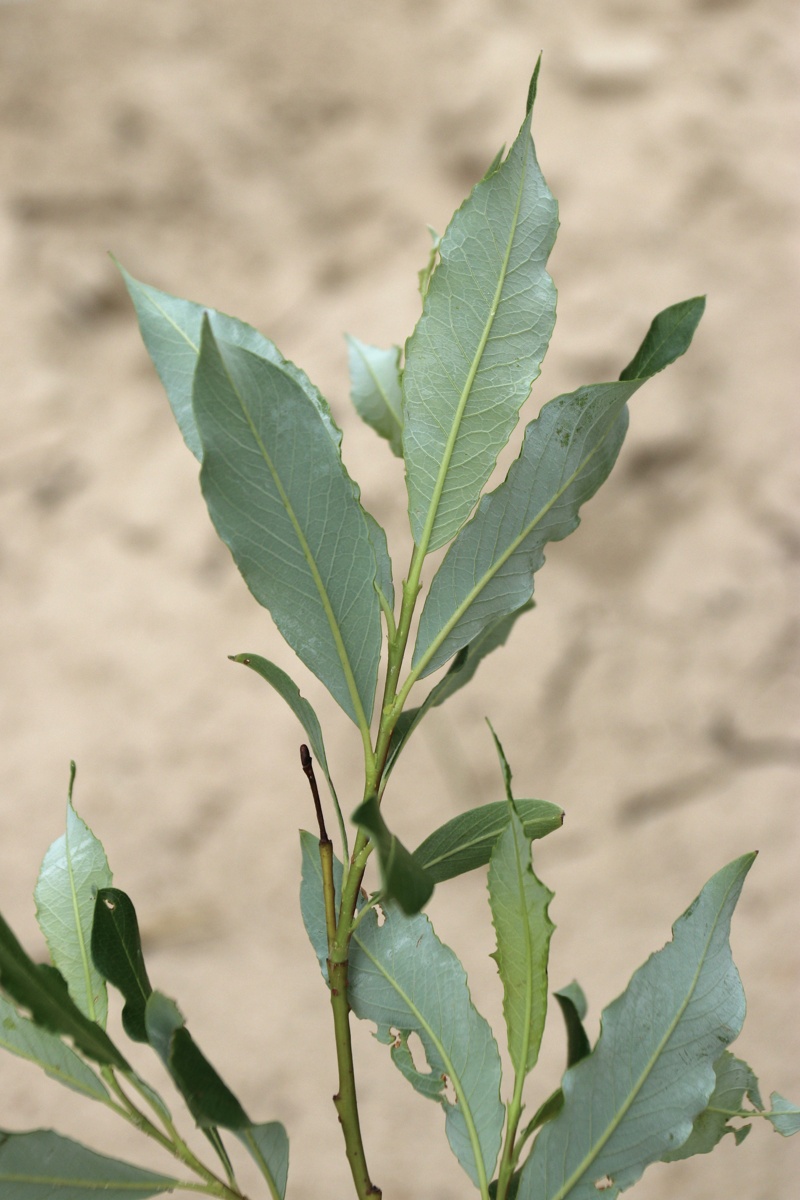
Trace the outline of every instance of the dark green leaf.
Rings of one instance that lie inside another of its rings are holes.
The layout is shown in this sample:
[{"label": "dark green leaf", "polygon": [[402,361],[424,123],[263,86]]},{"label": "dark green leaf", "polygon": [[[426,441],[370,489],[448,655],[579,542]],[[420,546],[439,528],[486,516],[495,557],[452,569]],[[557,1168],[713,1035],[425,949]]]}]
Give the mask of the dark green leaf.
[{"label": "dark green leaf", "polygon": [[145,1024],[145,1007],[152,990],[145,966],[136,912],[131,900],[124,892],[114,888],[101,888],[97,894],[91,940],[91,952],[95,966],[106,979],[121,992],[125,1000],[122,1016],[123,1025],[128,1036],[135,1041],[148,1042],[148,1036]]},{"label": "dark green leaf", "polygon": [[285,1128],[278,1121],[257,1125],[252,1125],[245,1129],[236,1131],[236,1136],[241,1140],[256,1163],[265,1179],[269,1181],[278,1200],[283,1200],[286,1190],[289,1162],[289,1142]]},{"label": "dark green leaf", "polygon": [[87,1018],[71,999],[65,980],[57,969],[49,965],[37,965],[28,956],[2,917],[0,917],[0,985],[17,1004],[30,1011],[33,1021],[49,1031],[69,1037],[83,1054],[98,1062],[127,1070],[128,1064],[101,1027]]},{"label": "dark green leaf", "polygon": [[269,609],[284,638],[357,724],[366,729],[372,710],[381,645],[381,609],[375,588],[376,558],[357,487],[348,476],[318,410],[294,378],[275,365],[233,345],[215,340],[209,321],[205,322],[193,391],[194,412],[203,449],[201,483],[212,520],[256,599]]},{"label": "dark green leaf", "polygon": [[513,802],[514,799],[511,786],[513,777],[512,772],[501,743],[494,729],[487,718],[487,723],[489,727],[495,746],[501,768],[507,800]]},{"label": "dark green leaf", "polygon": [[730,921],[744,881],[756,855],[742,857],[716,874],[673,927],[673,940],[637,970],[625,992],[604,1011],[599,1039],[592,1053],[567,1071],[563,1080],[564,1108],[541,1129],[522,1174],[518,1200],[596,1200],[598,1189],[611,1200],[639,1179],[647,1165],[686,1142],[696,1117],[706,1106],[715,1084],[713,1064],[741,1029],[745,1012],[744,994],[729,948]]},{"label": "dark green leaf", "polygon": [[[412,664],[416,679],[435,670],[503,615],[514,611],[531,598],[534,573],[543,565],[545,544],[565,538],[578,527],[580,507],[592,497],[611,472],[627,431],[627,401],[645,383],[646,376],[618,382],[592,385],[552,400],[526,429],[521,451],[502,485],[482,499],[475,516],[456,537],[431,584],[421,618]],[[645,354],[642,364],[661,369],[668,360],[653,353]],[[686,304],[698,320],[702,302],[692,300]],[[656,318],[666,320],[671,309]]]},{"label": "dark green leaf", "polygon": [[108,1092],[97,1074],[71,1049],[57,1036],[41,1028],[32,1021],[20,1015],[4,997],[0,994],[0,1047],[43,1068],[49,1076],[75,1091],[101,1102],[108,1100]]},{"label": "dark green leaf", "polygon": [[512,803],[508,801],[509,822],[493,848],[488,875],[489,900],[497,941],[496,960],[504,994],[503,1009],[507,1032],[509,1053],[516,1076],[529,1074],[537,1062],[546,1016],[549,948],[554,926],[549,918],[548,907],[554,894],[538,880],[532,868],[530,843]]},{"label": "dark green leaf", "polygon": [[[437,884],[489,863],[494,845],[509,823],[509,810],[507,802],[497,802],[475,808],[452,819],[431,834],[413,853],[413,857]],[[521,820],[526,839],[533,840],[543,837],[559,828],[563,822],[564,811],[552,803],[540,800],[515,800],[515,808]]]},{"label": "dark green leaf", "polygon": [[377,849],[382,881],[382,899],[396,902],[406,914],[411,915],[420,912],[432,895],[435,883],[425,870],[388,828],[381,812],[377,798],[371,797],[353,813],[352,820],[369,833]]},{"label": "dark green leaf", "polygon": [[715,1085],[706,1107],[695,1119],[688,1139],[679,1147],[664,1154],[661,1159],[666,1162],[672,1162],[711,1152],[727,1133],[733,1134],[738,1144],[744,1134],[741,1127],[735,1129],[729,1125],[730,1114],[741,1111],[746,1094],[759,1109],[763,1108],[758,1092],[758,1082],[750,1067],[726,1050],[714,1064]]},{"label": "dark green leaf", "polygon": [[180,1181],[96,1153],[78,1143],[49,1130],[40,1130],[26,1133],[0,1132],[0,1195],[9,1200],[86,1200],[96,1194],[107,1200],[138,1200],[173,1191],[181,1186]]},{"label": "dark green leaf", "polygon": [[401,351],[397,345],[385,350],[363,342],[347,334],[348,354],[352,401],[361,418],[380,436],[388,441],[393,452],[397,457],[402,457],[402,396],[400,379],[401,373],[400,363]]},{"label": "dark green leaf", "polygon": [[587,1009],[585,996],[578,983],[574,981],[565,987],[554,992],[555,997],[559,1004],[565,1022],[567,1034],[567,1068],[573,1066],[591,1052],[591,1045],[583,1025]]},{"label": "dark green leaf", "polygon": [[198,1125],[205,1130],[217,1126],[237,1131],[249,1128],[252,1124],[240,1103],[201,1052],[186,1028],[183,1016],[173,1001],[157,990],[150,994],[145,1011],[145,1019],[149,1043],[160,1056]]},{"label": "dark green leaf", "polygon": [[440,243],[440,258],[426,291],[422,315],[407,345],[404,375],[404,443],[412,534],[424,554],[447,543],[466,520],[518,418],[519,410],[539,372],[554,324],[556,293],[545,267],[557,230],[557,206],[539,170],[530,134],[531,108],[505,161],[480,182],[454,216]]},{"label": "dark green leaf", "polygon": [[85,1016],[105,1028],[107,1016],[107,994],[104,980],[92,963],[89,947],[94,909],[94,896],[97,889],[111,885],[112,875],[101,843],[74,810],[71,799],[76,766],[71,765],[69,796],[67,803],[65,834],[52,844],[45,855],[34,892],[37,909],[37,920],[48,945],[53,963],[63,976],[73,999]]},{"label": "dark green leaf", "polygon": [[243,348],[276,365],[292,377],[318,411],[321,419],[336,446],[341,443],[341,433],[333,422],[328,405],[303,371],[284,358],[272,342],[246,323],[209,308],[176,297],[136,280],[117,263],[135,307],[143,339],[165,388],[169,401],[186,444],[198,460],[203,456],[192,405],[192,384],[199,355],[203,317],[208,317],[216,338]]},{"label": "dark green leaf", "polygon": [[658,314],[654,319],[642,344],[633,359],[620,374],[620,381],[649,378],[664,369],[687,351],[705,309],[705,296],[699,296],[677,303]]},{"label": "dark green leaf", "polygon": [[497,648],[505,644],[518,617],[534,608],[533,602],[529,601],[517,610],[485,628],[478,637],[458,652],[446,674],[431,690],[420,707],[402,712],[392,737],[385,775],[389,774],[405,743],[429,710],[440,705],[454,693],[471,681],[484,657]]}]

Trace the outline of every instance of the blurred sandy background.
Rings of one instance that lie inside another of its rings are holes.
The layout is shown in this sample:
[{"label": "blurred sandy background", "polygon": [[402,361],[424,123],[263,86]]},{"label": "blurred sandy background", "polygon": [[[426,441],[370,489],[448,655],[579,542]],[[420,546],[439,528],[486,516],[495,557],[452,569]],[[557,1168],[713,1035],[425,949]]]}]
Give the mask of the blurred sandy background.
[{"label": "blurred sandy background", "polygon": [[[321,714],[340,794],[355,806],[361,743],[348,722],[279,641],[212,533],[196,483],[196,464],[181,443],[107,250],[143,280],[240,316],[267,332],[325,391],[345,432],[345,457],[375,515],[391,528],[398,581],[407,561],[402,470],[348,410],[344,329],[382,345],[404,340],[417,318],[416,272],[427,254],[426,222],[439,229],[520,121],[534,58],[545,51],[534,128],[541,164],[561,207],[562,233],[550,263],[560,294],[556,338],[525,419],[557,391],[618,375],[659,308],[703,291],[709,307],[690,355],[638,395],[622,463],[570,542],[552,548],[536,586],[539,606],[466,692],[427,719],[395,777],[388,810],[411,846],[449,815],[502,794],[484,714],[490,715],[513,763],[518,794],[562,803],[568,823],[536,852],[540,875],[556,890],[553,986],[578,976],[590,998],[592,1024],[712,873],[736,854],[761,849],[736,917],[733,946],[749,997],[749,1023],[736,1047],[771,1088],[799,1099],[798,677],[797,236],[798,31],[793,0],[581,0],[568,4],[514,0],[293,0],[27,0],[0,4],[0,379],[0,648],[2,667],[0,904],[33,952],[40,951],[30,894],[43,850],[61,830],[70,757],[78,761],[76,807],[104,840],[118,882],[138,903],[153,981],[180,1000],[195,1036],[258,1120],[284,1119],[292,1140],[289,1200],[351,1195],[331,1099],[335,1078],[325,994],[298,915],[298,826],[312,823],[294,719],[258,679],[226,661],[229,653],[257,650],[290,669]],[[410,1090],[364,1027],[356,1031],[367,1145],[386,1200],[462,1200],[471,1188],[446,1146],[441,1113]],[[794,1200],[800,1193],[800,1147],[759,1126],[739,1151],[730,1137],[713,1157],[647,1172],[636,1193],[642,1200]],[[478,1006],[501,1020],[483,881],[476,875],[440,891],[430,909],[439,933],[464,955]],[[85,1137],[95,1110],[11,1059],[1,1062],[0,1124],[20,1129],[49,1125]],[[555,1012],[529,1102],[535,1106],[561,1074],[564,1036]],[[94,1143],[142,1162],[138,1139],[101,1118]]]}]

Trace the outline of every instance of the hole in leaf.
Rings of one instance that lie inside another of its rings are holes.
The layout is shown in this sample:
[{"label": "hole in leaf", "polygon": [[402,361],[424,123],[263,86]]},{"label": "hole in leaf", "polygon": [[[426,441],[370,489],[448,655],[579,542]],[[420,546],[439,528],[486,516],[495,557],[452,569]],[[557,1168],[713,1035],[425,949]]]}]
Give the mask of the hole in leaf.
[{"label": "hole in leaf", "polygon": [[613,1179],[607,1174],[595,1181],[594,1186],[596,1190],[601,1191],[607,1190],[613,1186]]}]

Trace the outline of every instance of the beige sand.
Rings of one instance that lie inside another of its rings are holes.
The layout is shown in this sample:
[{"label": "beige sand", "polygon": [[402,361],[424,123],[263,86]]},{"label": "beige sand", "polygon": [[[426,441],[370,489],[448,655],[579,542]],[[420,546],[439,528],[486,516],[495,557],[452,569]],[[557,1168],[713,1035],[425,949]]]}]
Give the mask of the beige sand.
[{"label": "beige sand", "polygon": [[[251,320],[310,371],[344,425],[346,460],[394,538],[398,578],[406,563],[402,472],[348,410],[343,329],[380,344],[403,340],[417,318],[416,271],[427,251],[426,221],[439,228],[520,120],[529,73],[540,48],[545,54],[535,129],[541,162],[561,205],[562,233],[551,263],[560,294],[557,336],[529,411],[559,390],[617,374],[658,308],[703,291],[709,308],[691,355],[637,397],[624,461],[571,542],[554,548],[536,586],[539,608],[467,692],[430,718],[397,774],[388,809],[411,845],[448,815],[501,794],[485,713],[507,745],[520,795],[544,795],[567,808],[567,826],[538,851],[539,872],[557,890],[553,985],[578,975],[591,999],[591,1025],[710,875],[736,854],[760,848],[733,932],[751,1014],[738,1048],[771,1087],[798,1098],[798,707],[797,242],[797,21],[792,0],[590,0],[569,4],[499,0],[336,0],[27,0],[0,4],[0,254],[2,694],[0,904],[32,950],[39,948],[30,895],[41,853],[60,830],[70,757],[78,760],[77,807],[105,841],[118,881],[138,902],[154,981],[180,999],[197,1038],[258,1119],[283,1118],[292,1136],[290,1200],[350,1196],[330,1095],[335,1085],[325,995],[297,913],[298,827],[312,822],[293,718],[256,678],[229,664],[226,654],[258,650],[294,671],[322,715],[340,794],[355,805],[360,745],[348,722],[283,647],[215,539],[196,485],[196,464],[181,444],[106,250],[113,250],[139,277]],[[368,1146],[387,1200],[460,1200],[472,1191],[443,1141],[439,1111],[413,1094],[363,1027],[356,1032]],[[645,1175],[640,1200],[796,1200],[800,1149],[759,1126],[743,1148]],[[477,1002],[496,1020],[501,1012],[482,880],[475,876],[441,891],[430,908],[440,933],[465,954]],[[94,1109],[12,1060],[1,1062],[0,1124],[89,1135]],[[530,1100],[535,1105],[559,1076],[564,1039],[555,1014]],[[142,1161],[136,1138],[101,1119],[95,1143]]]}]

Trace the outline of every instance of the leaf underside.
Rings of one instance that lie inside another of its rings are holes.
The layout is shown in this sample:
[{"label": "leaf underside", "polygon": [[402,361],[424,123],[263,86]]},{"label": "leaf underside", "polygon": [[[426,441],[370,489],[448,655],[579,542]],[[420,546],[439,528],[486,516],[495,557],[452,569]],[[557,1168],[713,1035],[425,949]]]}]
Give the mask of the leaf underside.
[{"label": "leaf underside", "polygon": [[563,1079],[564,1106],[559,1114],[541,1129],[521,1176],[518,1200],[596,1200],[598,1189],[611,1200],[639,1179],[646,1166],[686,1142],[696,1117],[705,1108],[715,1085],[713,1064],[740,1031],[745,1011],[744,995],[729,947],[730,920],[754,855],[743,856],[718,872],[673,927],[673,940],[638,969],[624,993],[604,1011],[599,1039],[593,1053],[568,1070]]},{"label": "leaf underside", "polygon": [[139,1200],[173,1191],[180,1186],[179,1181],[99,1154],[72,1140],[48,1130],[39,1130],[26,1133],[13,1133],[0,1130],[0,1194],[14,1200],[84,1200],[96,1194],[106,1200]]}]

